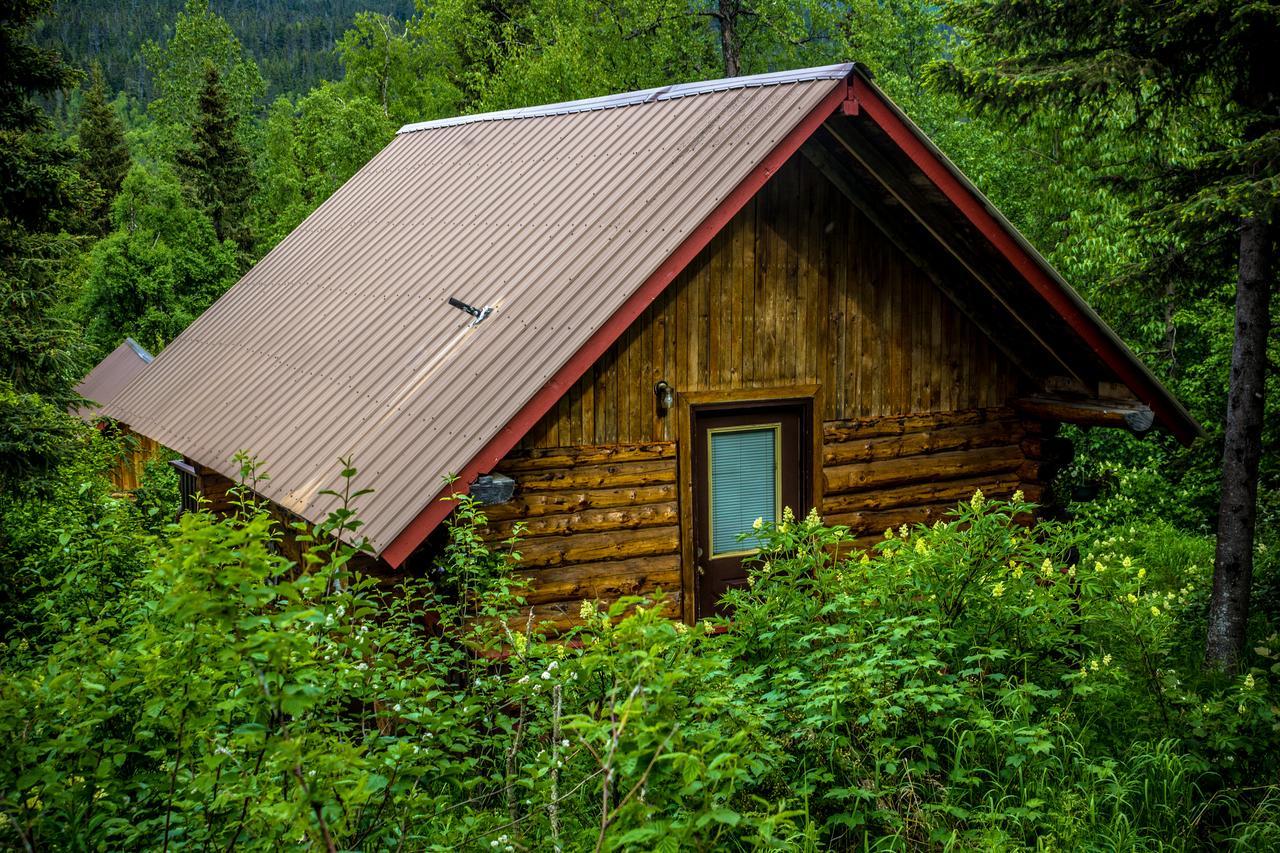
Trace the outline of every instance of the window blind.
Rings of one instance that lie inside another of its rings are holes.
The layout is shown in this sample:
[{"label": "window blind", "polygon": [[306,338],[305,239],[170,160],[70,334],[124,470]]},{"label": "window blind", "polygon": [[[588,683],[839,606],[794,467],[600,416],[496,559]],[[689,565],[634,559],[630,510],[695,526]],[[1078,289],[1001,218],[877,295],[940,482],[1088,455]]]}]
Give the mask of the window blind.
[{"label": "window blind", "polygon": [[750,541],[739,541],[739,534],[752,532],[755,519],[761,518],[768,522],[776,521],[778,460],[777,455],[777,429],[772,426],[742,430],[738,429],[710,433],[710,502],[712,555],[753,549]]}]

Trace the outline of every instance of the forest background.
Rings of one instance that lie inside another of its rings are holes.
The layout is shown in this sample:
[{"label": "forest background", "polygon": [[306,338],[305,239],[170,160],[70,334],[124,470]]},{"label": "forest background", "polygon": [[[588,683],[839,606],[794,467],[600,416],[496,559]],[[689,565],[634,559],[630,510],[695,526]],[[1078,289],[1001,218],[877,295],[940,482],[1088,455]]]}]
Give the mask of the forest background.
[{"label": "forest background", "polygon": [[[1189,449],[1158,433],[1139,439],[1112,431],[1074,432],[1078,459],[1058,484],[1058,494],[1085,498],[1070,507],[1093,543],[1129,542],[1135,558],[1164,561],[1174,592],[1196,584],[1178,640],[1181,662],[1202,659],[1215,547],[1241,265],[1241,223],[1263,217],[1273,255],[1277,149],[1274,99],[1250,103],[1229,69],[1274,69],[1254,43],[1280,20],[1273,3],[1180,3],[1165,21],[1121,4],[1101,4],[1083,19],[1069,4],[939,4],[891,0],[840,3],[728,0],[467,0],[303,3],[298,0],[48,3],[20,0],[0,11],[0,161],[6,177],[0,202],[0,556],[10,571],[0,601],[8,673],[47,673],[74,627],[119,605],[160,565],[172,528],[173,477],[159,468],[130,502],[112,498],[102,476],[118,447],[64,415],[76,380],[127,335],[157,353],[408,122],[731,75],[856,59],[1029,238],[1187,405],[1208,434]],[[1243,648],[1228,668],[1249,675],[1272,672],[1271,636],[1280,604],[1280,422],[1273,397],[1258,399],[1256,532],[1250,531]],[[1269,331],[1277,291],[1274,269],[1264,270],[1262,370],[1275,381],[1280,345]],[[19,775],[6,806],[19,837],[40,822],[28,814],[35,780]],[[1130,69],[1117,44],[1142,36],[1150,66]],[[22,707],[16,679],[6,695]]]}]

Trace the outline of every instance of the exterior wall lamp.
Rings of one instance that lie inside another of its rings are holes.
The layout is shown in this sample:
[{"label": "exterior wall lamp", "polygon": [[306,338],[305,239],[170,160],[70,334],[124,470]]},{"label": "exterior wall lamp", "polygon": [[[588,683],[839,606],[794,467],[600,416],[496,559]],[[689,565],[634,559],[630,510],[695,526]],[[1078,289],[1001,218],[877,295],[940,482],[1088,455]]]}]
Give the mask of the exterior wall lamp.
[{"label": "exterior wall lamp", "polygon": [[670,384],[664,380],[660,380],[654,387],[654,391],[656,398],[658,413],[666,413],[674,406],[674,390]]}]

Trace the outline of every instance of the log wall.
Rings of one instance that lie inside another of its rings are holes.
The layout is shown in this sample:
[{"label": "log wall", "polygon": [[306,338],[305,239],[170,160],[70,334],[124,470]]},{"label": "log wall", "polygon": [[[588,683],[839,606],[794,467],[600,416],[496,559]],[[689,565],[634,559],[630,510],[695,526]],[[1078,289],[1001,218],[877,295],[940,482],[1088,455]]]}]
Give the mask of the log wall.
[{"label": "log wall", "polygon": [[884,529],[940,520],[958,502],[970,498],[978,488],[988,497],[1006,499],[1020,488],[1029,501],[1042,501],[1051,470],[1028,456],[1028,450],[1039,450],[1028,441],[1042,433],[1039,424],[1023,420],[1007,407],[825,423],[823,448],[824,518],[830,524],[847,525],[861,546],[881,540]]},{"label": "log wall", "polygon": [[656,411],[653,385],[663,379],[682,392],[819,384],[823,420],[842,420],[1006,405],[1017,384],[1013,368],[995,346],[948,301],[933,283],[802,156],[789,161],[528,435],[521,446],[535,448],[639,443],[676,440],[674,419]]},{"label": "log wall", "polygon": [[[512,501],[484,509],[490,521],[487,538],[494,543],[510,536],[517,521],[526,524],[518,575],[530,582],[526,598],[537,619],[563,630],[575,624],[584,598],[606,604],[622,596],[665,591],[672,616],[681,612],[680,501],[673,441],[600,447],[528,448],[514,452],[496,469],[517,481]],[[994,407],[959,411],[824,422],[823,427],[823,505],[820,510],[828,524],[849,525],[859,548],[881,541],[884,529],[935,521],[980,488],[987,497],[1007,499],[1020,488],[1031,502],[1045,498],[1047,483],[1064,459],[1062,448],[1036,422],[1024,420],[1008,408]]]},{"label": "log wall", "polygon": [[517,480],[516,494],[510,502],[484,508],[490,523],[488,536],[493,542],[507,538],[518,521],[527,526],[519,549],[522,567],[517,574],[530,582],[525,601],[533,608],[536,620],[563,629],[577,623],[583,599],[609,602],[625,595],[651,594],[660,588],[667,594],[666,606],[673,615],[681,612],[680,535],[676,473],[676,446],[672,441],[620,446],[530,449],[511,454],[496,470]]}]

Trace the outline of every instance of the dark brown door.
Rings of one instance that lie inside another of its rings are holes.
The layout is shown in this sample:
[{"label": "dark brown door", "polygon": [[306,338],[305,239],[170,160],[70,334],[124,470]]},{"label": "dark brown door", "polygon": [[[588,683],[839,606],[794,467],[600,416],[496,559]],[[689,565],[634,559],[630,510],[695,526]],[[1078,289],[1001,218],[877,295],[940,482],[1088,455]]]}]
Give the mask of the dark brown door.
[{"label": "dark brown door", "polygon": [[746,583],[745,562],[759,550],[753,536],[755,520],[777,521],[787,506],[800,518],[808,511],[812,465],[807,405],[770,403],[748,406],[694,408],[692,436],[694,523],[693,543],[697,616],[725,615],[720,600],[726,590]]}]

